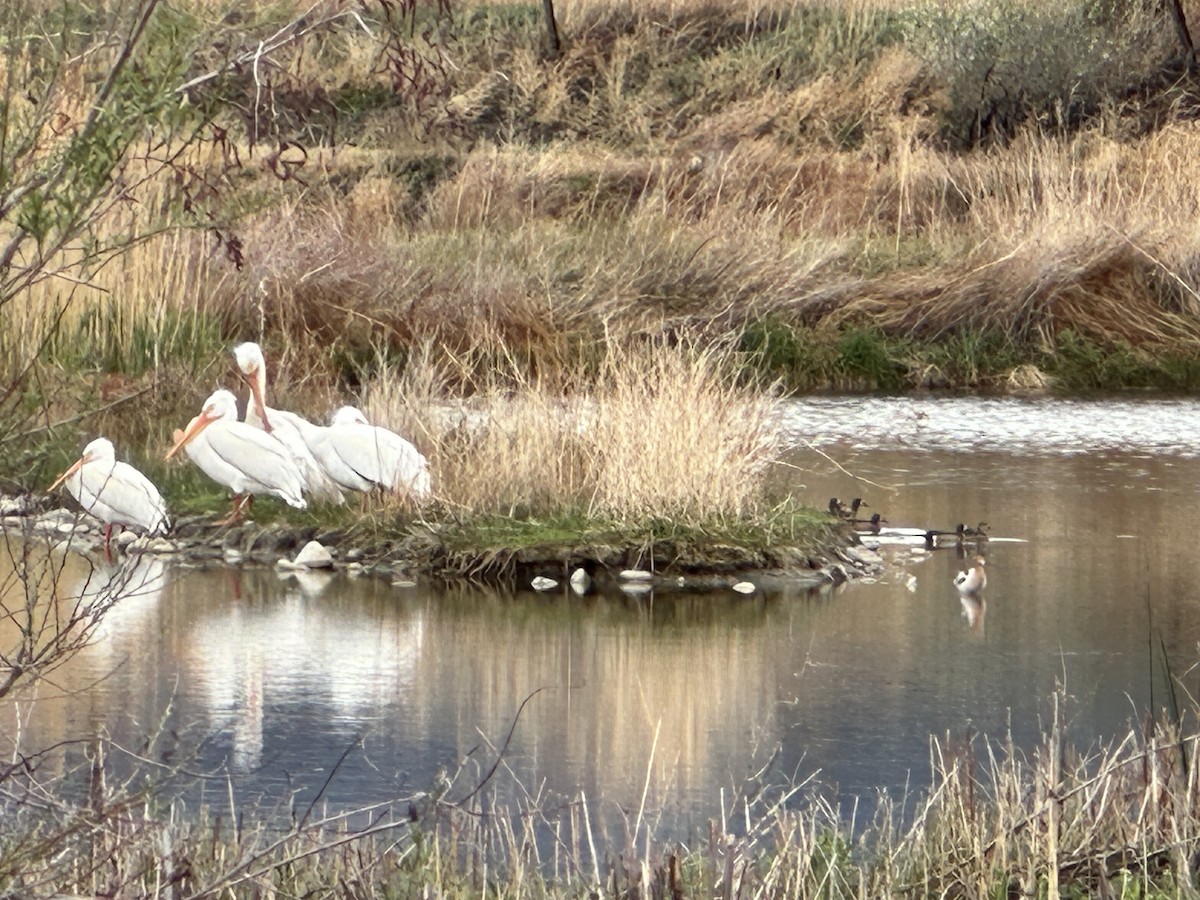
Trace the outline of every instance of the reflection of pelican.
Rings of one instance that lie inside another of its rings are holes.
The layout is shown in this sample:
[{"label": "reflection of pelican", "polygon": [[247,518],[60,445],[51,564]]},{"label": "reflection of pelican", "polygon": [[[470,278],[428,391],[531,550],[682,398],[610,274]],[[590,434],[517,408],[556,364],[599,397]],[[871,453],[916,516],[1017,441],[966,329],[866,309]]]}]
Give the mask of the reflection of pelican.
[{"label": "reflection of pelican", "polygon": [[960,594],[963,617],[971,631],[982,634],[984,629],[984,622],[986,614],[986,601],[978,595],[972,594]]},{"label": "reflection of pelican", "polygon": [[157,606],[168,579],[166,568],[161,560],[151,555],[128,556],[115,566],[94,566],[75,588],[76,596],[86,603],[102,603],[108,606],[93,635],[93,641],[106,654],[118,654],[112,642],[129,638],[138,642],[137,627]]},{"label": "reflection of pelican", "polygon": [[213,725],[232,736],[231,764],[237,771],[256,767],[261,760],[264,723],[292,703],[311,704],[331,727],[365,716],[380,715],[386,706],[414,689],[425,627],[421,618],[402,614],[390,606],[381,617],[368,611],[348,616],[343,606],[323,600],[312,602],[304,593],[313,586],[302,580],[299,590],[267,573],[262,580],[253,580],[248,589],[267,588],[265,599],[259,604],[226,604],[194,624],[186,648],[187,668]]},{"label": "reflection of pelican", "polygon": [[292,453],[304,479],[306,491],[318,498],[338,503],[342,502],[342,493],[314,454],[315,443],[324,430],[295,413],[268,407],[266,403],[266,368],[262,348],[256,343],[248,342],[237,345],[233,352],[239,369],[251,390],[245,417],[246,423],[269,432],[283,443]]},{"label": "reflection of pelican", "polygon": [[131,465],[116,460],[113,444],[105,438],[97,438],[86,445],[80,458],[51,485],[50,492],[64,483],[71,494],[88,513],[104,522],[104,545],[106,557],[110,558],[110,539],[113,526],[132,526],[153,534],[165,532],[169,526],[164,500],[155,485],[143,474]]},{"label": "reflection of pelican", "polygon": [[960,595],[975,596],[986,587],[987,579],[985,568],[985,557],[977,556],[972,559],[972,564],[969,570],[959,572],[954,579],[954,583]]},{"label": "reflection of pelican", "polygon": [[275,495],[294,507],[304,508],[306,503],[302,496],[304,479],[286,447],[272,436],[250,425],[237,421],[236,397],[227,390],[217,390],[206,400],[201,413],[190,422],[186,430],[176,435],[176,443],[166,455],[167,460],[181,449],[211,478],[234,491],[233,508],[225,523],[236,521],[254,494],[262,493]]}]

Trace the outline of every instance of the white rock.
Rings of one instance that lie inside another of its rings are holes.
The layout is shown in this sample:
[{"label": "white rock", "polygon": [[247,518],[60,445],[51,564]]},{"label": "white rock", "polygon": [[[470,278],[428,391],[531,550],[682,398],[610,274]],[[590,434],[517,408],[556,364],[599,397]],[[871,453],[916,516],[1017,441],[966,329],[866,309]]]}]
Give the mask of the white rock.
[{"label": "white rock", "polygon": [[392,586],[404,588],[411,588],[416,586],[417,582],[407,579],[396,579],[391,582]]},{"label": "white rock", "polygon": [[227,563],[238,563],[244,559],[242,552],[235,548],[231,547],[224,547],[222,550],[222,556]]},{"label": "white rock", "polygon": [[575,569],[570,578],[569,583],[571,588],[576,594],[581,595],[586,593],[591,583],[591,579],[588,573],[581,567]]},{"label": "white rock", "polygon": [[624,580],[629,581],[649,581],[653,580],[653,573],[645,570],[635,569],[628,569],[620,571],[619,577]]},{"label": "white rock", "polygon": [[312,569],[333,568],[333,558],[328,549],[315,540],[307,542],[292,562],[294,566]]},{"label": "white rock", "polygon": [[537,576],[532,579],[531,584],[534,590],[541,591],[547,591],[556,588],[558,584],[557,580],[542,576]]},{"label": "white rock", "polygon": [[84,533],[88,530],[86,525],[66,522],[61,522],[54,527],[60,534],[68,534],[76,532]]},{"label": "white rock", "polygon": [[915,575],[908,574],[905,580],[905,586],[908,592],[912,593],[916,591],[918,585],[918,581]]},{"label": "white rock", "polygon": [[178,548],[174,542],[166,538],[158,537],[140,536],[128,545],[129,551],[137,553],[168,554],[176,552]]},{"label": "white rock", "polygon": [[114,539],[119,546],[127,546],[137,539],[138,535],[134,532],[127,530],[122,530]]},{"label": "white rock", "polygon": [[732,589],[737,592],[744,594],[750,594],[755,592],[756,587],[752,582],[746,581],[742,581],[732,585]]},{"label": "white rock", "polygon": [[0,517],[13,516],[18,516],[22,515],[26,512],[28,505],[24,497],[0,497]]}]

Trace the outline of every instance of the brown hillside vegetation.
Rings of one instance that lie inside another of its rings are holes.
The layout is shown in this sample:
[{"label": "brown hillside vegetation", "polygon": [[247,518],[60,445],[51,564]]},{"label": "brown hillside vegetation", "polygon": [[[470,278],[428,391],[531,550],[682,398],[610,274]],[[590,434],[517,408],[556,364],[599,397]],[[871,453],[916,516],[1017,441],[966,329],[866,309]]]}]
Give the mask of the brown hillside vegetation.
[{"label": "brown hillside vegetation", "polygon": [[[1143,385],[1190,389],[1200,384],[1197,90],[1172,20],[1156,2],[1040,4],[1022,0],[933,4],[897,0],[558,2],[561,54],[548,51],[541,4],[489,2],[238,4],[199,0],[154,8],[135,62],[139,85],[112,181],[82,232],[22,245],[0,294],[2,383],[24,385],[0,400],[0,416],[14,416],[31,374],[72,386],[36,415],[51,422],[95,401],[74,373],[142,379],[147,371],[183,376],[149,383],[155,407],[177,417],[222,378],[230,343],[256,337],[268,348],[280,394],[327,398],[364,387],[377,372],[423,359],[452,395],[478,391],[501,371],[567,385],[600,373],[605,352],[648,337],[728,345],[739,363],[795,388],[1000,384],[1017,365],[1035,364],[1068,388]],[[84,122],[116,41],[54,59],[11,59],[4,77],[33,152],[10,155],[14,173],[26,174],[87,133]],[[57,220],[24,197],[5,221],[51,228]],[[90,13],[123,35],[134,11],[116,3]],[[37,3],[25,9],[52,33],[59,7]],[[54,79],[29,66],[56,62]],[[52,209],[63,193],[36,198]]]}]

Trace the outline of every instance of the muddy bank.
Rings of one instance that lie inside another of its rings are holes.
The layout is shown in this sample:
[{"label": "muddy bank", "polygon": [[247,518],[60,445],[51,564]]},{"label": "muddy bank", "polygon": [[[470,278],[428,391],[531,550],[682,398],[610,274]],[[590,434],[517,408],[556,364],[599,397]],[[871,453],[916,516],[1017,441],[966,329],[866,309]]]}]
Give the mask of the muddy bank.
[{"label": "muddy bank", "polygon": [[[851,530],[832,531],[829,541],[814,547],[778,546],[751,548],[720,544],[702,546],[662,541],[628,546],[582,543],[471,552],[451,549],[439,538],[437,524],[412,523],[402,532],[384,535],[376,531],[249,521],[230,526],[217,524],[218,515],[177,517],[169,533],[158,537],[113,531],[111,554],[150,554],[194,566],[261,565],[288,568],[327,568],[389,579],[403,585],[422,579],[451,580],[464,577],[514,588],[552,589],[569,585],[579,593],[613,588],[635,593],[641,590],[772,590],[787,587],[805,589],[881,572],[882,560],[874,551],[861,546]],[[103,554],[103,524],[90,516],[52,505],[44,497],[0,495],[0,531],[12,537],[49,542],[67,552]]]}]

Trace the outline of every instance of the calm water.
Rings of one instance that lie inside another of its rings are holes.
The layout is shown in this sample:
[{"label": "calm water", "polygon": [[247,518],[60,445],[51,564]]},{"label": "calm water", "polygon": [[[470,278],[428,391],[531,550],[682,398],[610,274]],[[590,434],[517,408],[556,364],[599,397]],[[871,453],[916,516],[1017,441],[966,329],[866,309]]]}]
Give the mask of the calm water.
[{"label": "calm water", "polygon": [[[918,555],[904,547],[883,547],[889,568],[879,580],[806,594],[570,597],[470,589],[398,588],[377,580],[332,576],[285,577],[260,569],[185,570],[143,560],[133,572],[65,559],[61,579],[75,593],[110,579],[131,578],[130,593],[109,616],[100,639],[32,700],[0,706],[0,752],[44,746],[65,736],[100,730],[140,753],[150,733],[163,733],[148,755],[199,748],[187,768],[213,776],[188,795],[221,807],[232,785],[236,802],[310,802],[343,758],[320,797],[340,808],[423,791],[467,761],[452,791],[465,792],[492,763],[526,697],[496,784],[506,797],[534,793],[548,806],[583,793],[601,817],[636,813],[645,790],[647,815],[663,829],[682,835],[702,826],[778,748],[770,777],[808,777],[847,798],[927,784],[930,734],[1013,731],[1019,743],[1032,745],[1056,682],[1066,683],[1072,729],[1083,743],[1117,732],[1166,694],[1159,637],[1177,674],[1200,659],[1200,608],[1191,541],[1199,523],[1200,404],[1189,401],[1076,403],[973,399],[829,399],[790,405],[785,414],[797,447],[785,476],[809,503],[860,496],[895,525],[945,528],[984,521],[998,538],[987,547],[989,584],[984,605],[965,609],[950,581],[963,564],[953,549]],[[64,772],[83,752],[72,748],[55,758]]]}]

